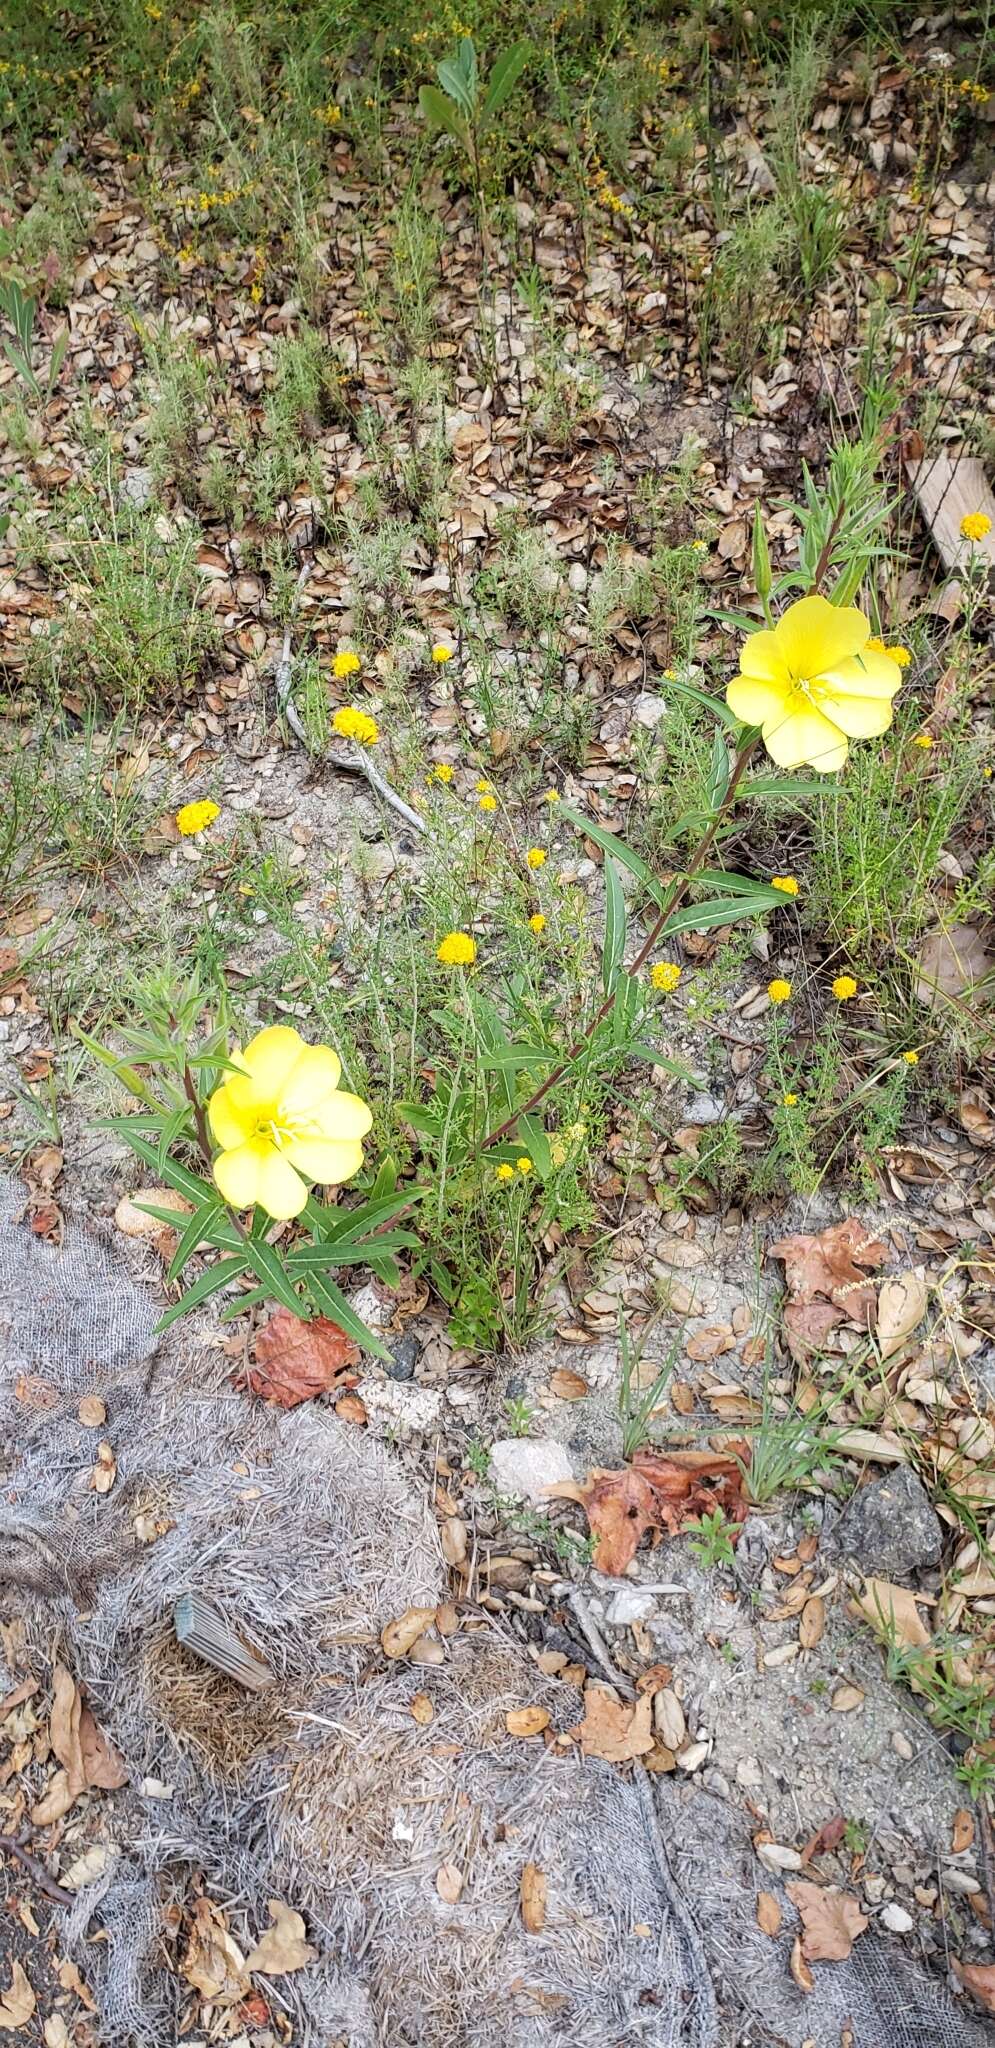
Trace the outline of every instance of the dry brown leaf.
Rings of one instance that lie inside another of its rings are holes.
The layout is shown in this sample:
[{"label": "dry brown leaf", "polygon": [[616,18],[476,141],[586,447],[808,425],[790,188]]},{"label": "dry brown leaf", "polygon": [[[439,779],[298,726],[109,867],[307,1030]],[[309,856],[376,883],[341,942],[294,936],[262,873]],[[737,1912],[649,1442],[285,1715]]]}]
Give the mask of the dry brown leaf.
[{"label": "dry brown leaf", "polygon": [[789,1297],[783,1320],[785,1339],[793,1356],[804,1364],[814,1351],[823,1349],[833,1331],[844,1319],[866,1330],[872,1326],[877,1302],[874,1289],[867,1277],[887,1257],[887,1245],[872,1236],[858,1220],[850,1218],[815,1235],[799,1234],[777,1241],[770,1249],[771,1255],[783,1259]]},{"label": "dry brown leaf", "polygon": [[806,1995],[814,1989],[814,1978],[803,1954],[801,1937],[796,1936],[792,1945],[789,1963],[791,1974],[798,1988]]},{"label": "dry brown leaf", "polygon": [[850,1954],[854,1941],[869,1924],[855,1897],[833,1889],[829,1891],[809,1880],[800,1879],[786,1884],[787,1894],[798,1911],[803,1925],[801,1942],[804,1959],[808,1962],[845,1960]]},{"label": "dry brown leaf", "polygon": [[708,1452],[679,1451],[666,1455],[648,1450],[637,1451],[630,1465],[619,1471],[592,1471],[581,1494],[595,1542],[594,1563],[598,1570],[610,1576],[621,1576],[634,1556],[643,1535],[653,1528],[677,1534],[687,1521],[721,1507],[731,1522],[743,1521],[748,1511],[742,1488],[743,1472],[736,1459]]},{"label": "dry brown leaf", "polygon": [[816,1647],[823,1635],[825,1624],[825,1604],[821,1596],[813,1595],[806,1601],[802,1610],[799,1626],[799,1642],[802,1649],[808,1650]]},{"label": "dry brown leaf", "polygon": [[951,1845],[951,1853],[960,1853],[970,1848],[975,1838],[975,1825],[973,1817],[968,1809],[962,1808],[955,1813],[952,1830]]},{"label": "dry brown leaf", "polygon": [[75,1681],[64,1666],[56,1664],[53,1674],[53,1700],[49,1724],[49,1738],[52,1750],[65,1771],[70,1802],[84,1789],[87,1781],[83,1757],[80,1730],[82,1711],[82,1699]]},{"label": "dry brown leaf", "polygon": [[908,1647],[927,1647],[931,1640],[930,1633],[924,1625],[912,1591],[878,1578],[867,1577],[855,1605],[879,1635]]},{"label": "dry brown leaf", "polygon": [[466,1523],[457,1515],[445,1517],[440,1526],[440,1544],[445,1561],[451,1567],[456,1568],[464,1562],[468,1548],[468,1533]]},{"label": "dry brown leaf", "polygon": [[98,1396],[83,1396],[78,1405],[78,1419],[85,1428],[100,1428],[106,1421],[107,1411],[104,1403]]},{"label": "dry brown leaf", "polygon": [[757,1923],[763,1933],[774,1938],[779,1933],[782,1922],[782,1914],[779,1902],[773,1894],[762,1892],[758,1896],[756,1913]]},{"label": "dry brown leaf", "polygon": [[31,1809],[31,1821],[37,1827],[44,1827],[63,1817],[69,1810],[78,1794],[71,1790],[68,1773],[61,1768],[52,1776],[42,1796]]},{"label": "dry brown leaf", "polygon": [[119,1755],[98,1727],[88,1706],[84,1704],[80,1715],[79,1734],[85,1780],[87,1787],[105,1790],[117,1790],[128,1782],[128,1773]]},{"label": "dry brown leaf", "polygon": [[399,1617],[388,1622],[383,1628],[380,1639],[385,1655],[393,1660],[406,1656],[417,1640],[435,1621],[436,1609],[427,1607],[411,1607]]},{"label": "dry brown leaf", "polygon": [[423,1692],[418,1692],[413,1697],[410,1703],[410,1713],[418,1726],[428,1726],[434,1718],[434,1708],[431,1700],[428,1695]]},{"label": "dry brown leaf", "polygon": [[267,1902],[271,1925],[246,1959],[245,1970],[270,1976],[293,1973],[315,1959],[316,1951],[306,1942],[305,1923],[301,1915],[276,1898]]},{"label": "dry brown leaf", "polygon": [[20,1963],[14,1960],[11,1966],[11,1983],[8,1989],[0,1990],[0,2030],[7,2031],[19,2030],[27,2024],[36,2010],[36,1997]]},{"label": "dry brown leaf", "polygon": [[879,1291],[876,1329],[882,1357],[886,1359],[893,1355],[918,1326],[926,1312],[928,1297],[924,1267],[919,1267],[883,1282]]},{"label": "dry brown leaf", "polygon": [[436,1890],[446,1904],[455,1904],[458,1900],[463,1888],[464,1881],[462,1873],[454,1863],[447,1861],[440,1866],[436,1878]]},{"label": "dry brown leaf", "polygon": [[180,1973],[205,1999],[230,2004],[246,1996],[250,1988],[243,1955],[228,1929],[224,1913],[203,1895],[196,1901],[191,1918],[186,1949],[180,1963]]},{"label": "dry brown leaf", "polygon": [[646,1754],[655,1747],[652,1729],[653,1700],[651,1694],[645,1692],[633,1706],[619,1701],[604,1687],[589,1684],[584,1691],[585,1716],[579,1730],[582,1753],[610,1762],[625,1762]]},{"label": "dry brown leaf", "polygon": [[522,1709],[509,1711],[506,1715],[506,1729],[509,1734],[524,1737],[532,1737],[539,1734],[550,1725],[550,1714],[545,1708],[538,1706],[532,1706]]},{"label": "dry brown leaf", "polygon": [[352,1426],[365,1428],[368,1424],[368,1412],[362,1399],[355,1391],[350,1391],[338,1398],[334,1405],[336,1414],[340,1420]]},{"label": "dry brown leaf", "polygon": [[958,1978],[986,2012],[995,2014],[995,1964],[962,1964],[954,1960],[954,1968]]},{"label": "dry brown leaf", "polygon": [[550,1391],[558,1398],[565,1401],[576,1401],[584,1398],[589,1392],[588,1382],[579,1374],[567,1368],[559,1367],[552,1373],[550,1381]]},{"label": "dry brown leaf", "polygon": [[104,1439],[97,1446],[95,1462],[90,1474],[89,1483],[90,1489],[102,1495],[109,1493],[113,1486],[117,1475],[117,1468],[113,1448],[109,1440]]},{"label": "dry brown leaf", "polygon": [[522,1921],[526,1931],[533,1934],[541,1932],[545,1924],[547,1900],[547,1881],[543,1872],[533,1863],[529,1862],[523,1868],[520,1883],[520,1904]]},{"label": "dry brown leaf", "polygon": [[333,1322],[320,1316],[307,1322],[280,1305],[255,1337],[255,1365],[247,1371],[244,1382],[253,1393],[288,1410],[333,1388],[357,1365],[360,1355],[357,1345]]},{"label": "dry brown leaf", "polygon": [[992,971],[993,960],[980,930],[973,924],[938,929],[927,936],[921,947],[919,957],[919,976],[915,988],[916,999],[931,1006],[944,996],[957,997],[978,987]]}]

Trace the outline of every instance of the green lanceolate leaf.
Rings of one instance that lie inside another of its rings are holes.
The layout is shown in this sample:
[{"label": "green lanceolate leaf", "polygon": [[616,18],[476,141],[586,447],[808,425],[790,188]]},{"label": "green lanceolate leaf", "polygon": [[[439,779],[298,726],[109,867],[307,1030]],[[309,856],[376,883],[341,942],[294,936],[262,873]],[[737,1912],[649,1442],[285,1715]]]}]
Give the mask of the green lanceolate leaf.
[{"label": "green lanceolate leaf", "polygon": [[[244,1244],[244,1261],[264,1284],[273,1297],[295,1314],[300,1316],[302,1303],[287,1274],[283,1262],[277,1252],[260,1237],[251,1235]],[[253,1231],[260,1212],[257,1206],[253,1221]]]},{"label": "green lanceolate leaf", "polygon": [[384,1361],[389,1361],[392,1355],[379,1337],[362,1322],[337,1286],[325,1276],[312,1272],[308,1277],[308,1293],[319,1313],[333,1321],[363,1349]]},{"label": "green lanceolate leaf", "polygon": [[646,861],[618,837],[576,811],[569,804],[561,803],[558,807],[558,815],[563,817],[588,838],[640,880],[647,892],[658,905],[662,906],[665,899],[663,889]]},{"label": "green lanceolate leaf", "polygon": [[451,99],[436,87],[424,84],[419,91],[419,105],[424,118],[433,127],[449,134],[466,146],[466,132],[456,107]]},{"label": "green lanceolate leaf", "polygon": [[212,1185],[174,1160],[167,1157],[160,1167],[158,1144],[153,1144],[138,1131],[128,1127],[140,1119],[122,1118],[105,1121],[101,1127],[116,1129],[135,1154],[154,1170],[161,1172],[162,1179],[177,1191],[183,1194],[196,1205],[215,1196]]},{"label": "green lanceolate leaf", "polygon": [[439,84],[468,119],[472,119],[475,106],[475,96],[474,85],[458,59],[447,58],[440,61],[436,68]]},{"label": "green lanceolate leaf", "polygon": [[624,954],[627,932],[627,914],[625,900],[617,867],[613,859],[607,856],[604,865],[606,894],[605,923],[602,957],[602,986],[606,996],[613,994]]},{"label": "green lanceolate leaf", "polygon": [[414,1247],[419,1241],[415,1233],[403,1230],[385,1232],[366,1240],[339,1239],[331,1243],[295,1246],[286,1256],[287,1270],[294,1274],[326,1270],[341,1264],[361,1264],[367,1262],[370,1252],[401,1250]]},{"label": "green lanceolate leaf", "polygon": [[685,931],[710,929],[755,916],[768,909],[783,907],[785,899],[782,893],[771,889],[758,890],[756,896],[747,897],[742,895],[711,899],[701,903],[684,905],[673,913],[663,928],[663,935],[676,936]]},{"label": "green lanceolate leaf", "polygon": [[206,1269],[176,1303],[162,1316],[157,1327],[158,1332],[163,1332],[182,1316],[207,1299],[245,1271],[245,1259],[240,1255],[223,1259]]},{"label": "green lanceolate leaf", "polygon": [[506,102],[526,65],[531,53],[531,46],[527,39],[523,39],[498,56],[489,75],[481,116],[483,122],[489,122]]},{"label": "green lanceolate leaf", "polygon": [[713,813],[718,811],[727,793],[730,774],[730,765],[727,747],[720,731],[715,731],[709,773],[709,786],[708,791],[710,808]]},{"label": "green lanceolate leaf", "polygon": [[530,1116],[520,1118],[518,1129],[519,1135],[523,1142],[524,1150],[519,1156],[527,1156],[531,1158],[541,1179],[546,1180],[552,1172],[552,1159],[549,1141],[544,1126],[538,1118]]},{"label": "green lanceolate leaf", "polygon": [[540,1069],[555,1064],[559,1056],[556,1052],[527,1045],[509,1045],[479,1056],[479,1066],[486,1071],[501,1071],[509,1069]]},{"label": "green lanceolate leaf", "polygon": [[768,900],[773,894],[775,904],[779,897],[783,901],[783,892],[772,891],[770,885],[759,882],[753,878],[728,870],[705,868],[696,871],[693,877],[694,883],[711,889],[726,896],[734,895],[746,897],[755,897],[759,894],[763,901],[762,907],[770,907]]}]

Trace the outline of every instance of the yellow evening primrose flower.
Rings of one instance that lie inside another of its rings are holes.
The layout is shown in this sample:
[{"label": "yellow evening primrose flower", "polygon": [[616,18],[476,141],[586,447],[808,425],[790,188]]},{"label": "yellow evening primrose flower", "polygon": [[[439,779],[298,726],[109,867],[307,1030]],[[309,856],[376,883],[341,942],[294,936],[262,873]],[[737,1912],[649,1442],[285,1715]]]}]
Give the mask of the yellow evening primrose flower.
[{"label": "yellow evening primrose flower", "polygon": [[518,1171],[523,1176],[529,1174],[533,1169],[533,1163],[530,1157],[526,1156],[522,1156],[517,1159],[515,1163]]},{"label": "yellow evening primrose flower", "polygon": [[963,537],[973,543],[983,540],[991,530],[992,522],[988,515],[979,511],[965,514],[960,523],[960,532]]},{"label": "yellow evening primrose flower", "polygon": [[791,981],[784,979],[776,978],[768,984],[767,993],[772,1004],[779,1005],[789,1000],[792,990]]},{"label": "yellow evening primrose flower", "polygon": [[771,880],[771,886],[782,893],[795,898],[799,892],[799,884],[794,876],[773,876]]},{"label": "yellow evening primrose flower", "polygon": [[333,672],[336,679],[342,680],[359,671],[362,665],[358,656],[353,650],[345,650],[336,654],[333,661]]},{"label": "yellow evening primrose flower", "polygon": [[431,660],[437,665],[443,665],[453,658],[454,650],[443,643],[436,643],[431,650]]},{"label": "yellow evening primrose flower", "polygon": [[906,1051],[902,1054],[902,1058],[905,1064],[910,1067],[917,1065],[919,1061],[919,1056],[916,1051],[911,1049]]},{"label": "yellow evening primrose flower", "polygon": [[788,1091],[782,1096],[783,1105],[789,1107],[797,1106],[799,1098],[796,1093]]},{"label": "yellow evening primrose flower", "polygon": [[650,971],[650,981],[653,988],[664,993],[671,993],[675,991],[681,978],[681,967],[675,962],[663,961],[655,964]]},{"label": "yellow evening primrose flower", "polygon": [[477,953],[476,943],[470,935],[460,931],[454,931],[444,937],[437,949],[436,957],[442,965],[472,965],[476,959]]},{"label": "yellow evening primrose flower", "polygon": [[537,870],[545,864],[547,857],[546,851],[539,847],[532,847],[527,850],[526,860],[528,867],[532,870]]},{"label": "yellow evening primrose flower", "polygon": [[361,745],[367,746],[375,743],[379,735],[379,730],[375,719],[355,706],[344,706],[336,711],[332,720],[332,728],[339,736],[353,740]]},{"label": "yellow evening primrose flower", "polygon": [[901,667],[886,653],[869,647],[869,621],[855,608],[832,606],[823,596],[811,595],[789,606],[773,630],[757,630],[745,640],[740,657],[740,672],[727,687],[726,700],[732,712],[746,724],[760,726],[767,752],[779,766],[792,769],[806,764],[820,772],[837,772],[847,760],[850,740],[880,735],[892,724],[892,699],[901,684]]},{"label": "yellow evening primrose flower", "polygon": [[223,1198],[237,1211],[259,1204],[277,1221],[298,1216],[308,1200],[309,1183],[340,1184],[352,1178],[363,1164],[362,1140],[372,1126],[372,1111],[359,1097],[339,1089],[341,1063],[330,1046],[306,1044],[292,1027],[272,1026],[257,1034],[243,1050],[231,1055],[238,1072],[229,1072],[208,1100],[207,1113],[211,1131],[220,1148],[212,1173]]},{"label": "yellow evening primrose flower", "polygon": [[832,983],[832,994],[840,1001],[849,1000],[857,994],[858,986],[857,981],[850,975],[843,974],[836,977]]},{"label": "yellow evening primrose flower", "polygon": [[491,813],[495,811],[497,807],[497,798],[491,793],[483,793],[478,798],[478,805],[481,811],[487,813]]},{"label": "yellow evening primrose flower", "polygon": [[528,920],[529,929],[538,937],[545,930],[547,921],[545,915],[541,913],[534,913]]},{"label": "yellow evening primrose flower", "polygon": [[180,808],[175,815],[175,825],[182,836],[193,836],[208,827],[220,814],[219,806],[211,800],[203,800],[190,803]]},{"label": "yellow evening primrose flower", "polygon": [[495,1178],[500,1182],[504,1183],[514,1180],[515,1176],[515,1168],[508,1162],[502,1162],[495,1169]]}]

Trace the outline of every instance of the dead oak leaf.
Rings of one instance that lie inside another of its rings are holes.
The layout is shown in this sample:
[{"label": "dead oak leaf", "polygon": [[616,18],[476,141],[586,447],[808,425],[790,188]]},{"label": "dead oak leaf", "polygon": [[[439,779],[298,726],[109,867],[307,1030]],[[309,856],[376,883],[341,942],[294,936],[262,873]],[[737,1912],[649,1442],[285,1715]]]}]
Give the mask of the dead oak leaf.
[{"label": "dead oak leaf", "polygon": [[629,1761],[644,1755],[654,1747],[652,1728],[653,1703],[651,1694],[643,1694],[634,1705],[619,1701],[607,1688],[589,1684],[584,1691],[585,1716],[578,1731],[583,1754],[616,1763]]},{"label": "dead oak leaf", "polygon": [[196,1901],[191,1918],[186,1949],[180,1964],[180,1973],[191,1986],[213,2003],[232,2004],[249,1993],[250,1987],[243,1954],[228,1929],[225,1915],[203,1895]]},{"label": "dead oak leaf", "polygon": [[787,1885],[786,1890],[802,1921],[801,1951],[806,1962],[846,1960],[851,1952],[854,1941],[867,1927],[868,1921],[855,1898],[837,1890],[828,1890],[808,1880],[798,1880]]},{"label": "dead oak leaf", "polygon": [[320,1316],[306,1321],[281,1305],[257,1334],[255,1344],[255,1363],[246,1373],[244,1382],[253,1393],[287,1410],[314,1398],[338,1384],[359,1361],[359,1347],[332,1321]]},{"label": "dead oak leaf", "polygon": [[963,1964],[954,1960],[954,1969],[958,1978],[986,2012],[995,2015],[995,1964]]},{"label": "dead oak leaf", "polygon": [[858,1219],[849,1218],[814,1235],[801,1233],[776,1241],[769,1252],[783,1261],[790,1300],[785,1316],[785,1336],[794,1355],[801,1357],[822,1345],[830,1332],[843,1318],[863,1329],[872,1328],[876,1309],[875,1291],[867,1276],[881,1265],[888,1254],[887,1246],[868,1232]]},{"label": "dead oak leaf", "polygon": [[861,1613],[875,1631],[889,1642],[895,1642],[909,1648],[924,1648],[929,1646],[931,1637],[920,1616],[913,1591],[879,1578],[867,1577],[855,1603]]},{"label": "dead oak leaf", "polygon": [[14,2031],[26,2026],[36,2010],[36,1997],[20,1963],[14,1960],[11,1967],[11,1983],[8,1988],[0,1991],[0,2031]]},{"label": "dead oak leaf", "polygon": [[271,1976],[288,1974],[304,1967],[315,1958],[316,1952],[305,1940],[305,1923],[301,1915],[276,1898],[268,1901],[268,1914],[272,1923],[246,1959],[245,1970]]},{"label": "dead oak leaf", "polygon": [[598,1570],[613,1577],[623,1574],[647,1530],[662,1530],[675,1535],[692,1519],[721,1507],[731,1522],[743,1521],[748,1510],[742,1492],[743,1470],[735,1458],[707,1452],[679,1451],[666,1455],[648,1450],[637,1451],[630,1465],[615,1472],[599,1470],[592,1472],[580,1494],[596,1544],[593,1563]]}]

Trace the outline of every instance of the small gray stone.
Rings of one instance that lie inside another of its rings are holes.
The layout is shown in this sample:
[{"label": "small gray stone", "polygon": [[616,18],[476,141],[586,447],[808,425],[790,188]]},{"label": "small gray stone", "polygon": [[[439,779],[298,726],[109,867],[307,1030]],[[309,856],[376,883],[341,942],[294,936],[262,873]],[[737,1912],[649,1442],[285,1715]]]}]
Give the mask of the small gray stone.
[{"label": "small gray stone", "polygon": [[551,1485],[572,1481],[573,1471],[566,1447],[556,1440],[512,1438],[496,1441],[490,1449],[490,1475],[497,1493],[523,1498],[542,1506],[545,1500],[545,1490]]},{"label": "small gray stone", "polygon": [[417,1362],[421,1349],[420,1340],[410,1331],[400,1337],[392,1348],[392,1355],[389,1363],[385,1362],[384,1369],[389,1378],[401,1382],[413,1379]]},{"label": "small gray stone", "polygon": [[883,1907],[880,1917],[883,1924],[892,1932],[898,1934],[905,1934],[911,1932],[914,1926],[914,1918],[907,1910],[896,1903],[892,1902]]},{"label": "small gray stone", "polygon": [[146,468],[136,467],[126,471],[120,482],[118,494],[120,503],[142,511],[151,501],[154,491],[154,481],[152,471]]},{"label": "small gray stone", "polygon": [[687,1117],[690,1124],[704,1125],[720,1121],[726,1117],[727,1113],[726,1105],[718,1098],[708,1093],[701,1093],[694,1096],[688,1108]]},{"label": "small gray stone", "polygon": [[654,1594],[635,1588],[621,1588],[614,1596],[607,1610],[606,1623],[617,1627],[628,1626],[635,1622],[645,1622],[651,1618],[655,1610]]},{"label": "small gray stone", "polygon": [[908,1466],[902,1465],[872,1481],[856,1495],[848,1513],[843,1516],[836,1537],[841,1551],[865,1570],[892,1579],[907,1576],[917,1569],[938,1562],[942,1549],[942,1530],[923,1484]]}]

